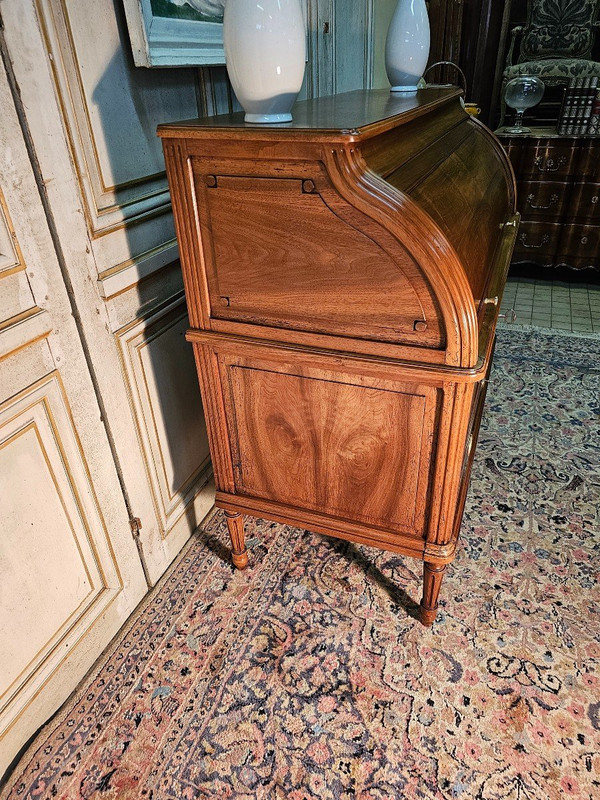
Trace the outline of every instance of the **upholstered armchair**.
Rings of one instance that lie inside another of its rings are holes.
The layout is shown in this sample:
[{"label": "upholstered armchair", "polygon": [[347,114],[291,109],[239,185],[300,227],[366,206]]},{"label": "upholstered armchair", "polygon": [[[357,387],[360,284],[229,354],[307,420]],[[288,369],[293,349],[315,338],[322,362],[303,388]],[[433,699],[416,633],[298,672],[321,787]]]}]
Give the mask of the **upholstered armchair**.
[{"label": "upholstered armchair", "polygon": [[[521,74],[540,76],[546,85],[568,84],[571,79],[577,77],[600,77],[600,63],[590,60],[596,30],[600,24],[598,18],[600,0],[528,0],[527,24],[513,28],[511,32],[511,40],[503,76],[501,95],[501,113],[500,126],[504,124],[505,109],[504,90],[508,81]],[[521,37],[517,63],[513,64],[515,45],[518,37]]]}]

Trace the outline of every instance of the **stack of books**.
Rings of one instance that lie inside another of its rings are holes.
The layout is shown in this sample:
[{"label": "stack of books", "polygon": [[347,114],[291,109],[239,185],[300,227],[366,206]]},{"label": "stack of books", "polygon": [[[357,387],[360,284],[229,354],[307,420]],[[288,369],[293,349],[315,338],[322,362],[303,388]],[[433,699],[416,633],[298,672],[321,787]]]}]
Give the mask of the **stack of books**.
[{"label": "stack of books", "polygon": [[600,92],[598,88],[598,78],[573,78],[565,90],[557,127],[557,133],[563,135],[600,135]]}]

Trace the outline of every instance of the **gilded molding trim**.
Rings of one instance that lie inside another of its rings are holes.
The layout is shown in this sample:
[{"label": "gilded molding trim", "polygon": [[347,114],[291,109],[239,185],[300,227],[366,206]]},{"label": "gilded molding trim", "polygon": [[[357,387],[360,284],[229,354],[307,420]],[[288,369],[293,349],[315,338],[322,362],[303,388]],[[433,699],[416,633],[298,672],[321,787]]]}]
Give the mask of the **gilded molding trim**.
[{"label": "gilded molding trim", "polygon": [[0,187],[0,278],[6,277],[20,271],[24,270],[26,266],[19,245],[10,216],[4,195]]},{"label": "gilded molding trim", "polygon": [[[79,439],[75,430],[63,384],[59,372],[53,371],[0,405],[1,427],[6,433],[0,447],[4,448],[28,432],[33,431],[66,518],[91,589],[38,652],[21,671],[4,693],[0,716],[0,728],[3,734],[17,721],[71,651],[71,647],[58,649],[70,637],[75,640],[79,637],[78,629],[83,627],[87,630],[99,620],[123,589],[124,585],[92,484]],[[53,460],[64,469],[62,489],[50,457],[47,444],[55,449]],[[67,487],[76,515],[69,510],[64,493]],[[104,540],[105,556],[101,555],[98,545],[99,536]],[[40,426],[48,428],[45,435]],[[87,485],[82,492],[82,480]]]},{"label": "gilded molding trim", "polygon": [[180,486],[172,491],[168,484],[168,474],[156,416],[159,411],[155,406],[141,356],[143,351],[154,340],[187,317],[184,296],[178,293],[144,319],[137,319],[120,329],[116,334],[127,393],[135,422],[137,435],[152,496],[155,513],[159,521],[162,539],[167,538],[172,530],[210,478],[211,472],[209,452],[182,481]]},{"label": "gilded molding trim", "polygon": [[88,228],[93,238],[125,228],[132,223],[170,212],[170,198],[164,170],[110,185],[104,179],[91,116],[77,57],[73,33],[65,0],[34,0],[46,49],[50,56],[49,67],[71,154],[74,162]]}]

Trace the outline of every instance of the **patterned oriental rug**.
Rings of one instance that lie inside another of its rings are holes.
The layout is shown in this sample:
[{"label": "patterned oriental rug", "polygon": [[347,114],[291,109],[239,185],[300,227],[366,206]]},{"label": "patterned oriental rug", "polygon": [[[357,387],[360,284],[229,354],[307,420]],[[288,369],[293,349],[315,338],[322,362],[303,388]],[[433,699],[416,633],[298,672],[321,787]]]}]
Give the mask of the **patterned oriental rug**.
[{"label": "patterned oriental rug", "polygon": [[462,532],[462,548],[443,585],[443,606],[431,631],[414,620],[421,584],[421,563],[264,521],[247,522],[252,555],[247,573],[238,573],[229,565],[226,526],[220,513],[198,534],[138,612],[73,700],[43,729],[5,787],[2,798],[176,799],[395,800],[399,798],[509,800],[599,799],[600,795],[600,600],[598,588],[600,533],[600,340],[502,330]]}]

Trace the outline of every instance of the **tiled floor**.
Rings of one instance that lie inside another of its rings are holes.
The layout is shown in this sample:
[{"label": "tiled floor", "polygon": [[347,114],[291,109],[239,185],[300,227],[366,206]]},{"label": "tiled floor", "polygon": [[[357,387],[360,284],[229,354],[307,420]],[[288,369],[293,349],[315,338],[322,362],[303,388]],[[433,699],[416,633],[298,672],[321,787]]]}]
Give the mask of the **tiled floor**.
[{"label": "tiled floor", "polygon": [[509,278],[503,297],[501,314],[513,308],[517,316],[514,324],[566,330],[576,333],[600,333],[600,285],[580,284],[569,284],[564,282],[519,278]]}]

